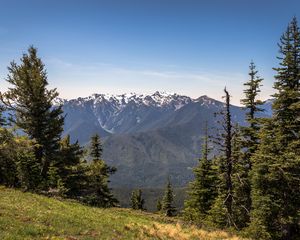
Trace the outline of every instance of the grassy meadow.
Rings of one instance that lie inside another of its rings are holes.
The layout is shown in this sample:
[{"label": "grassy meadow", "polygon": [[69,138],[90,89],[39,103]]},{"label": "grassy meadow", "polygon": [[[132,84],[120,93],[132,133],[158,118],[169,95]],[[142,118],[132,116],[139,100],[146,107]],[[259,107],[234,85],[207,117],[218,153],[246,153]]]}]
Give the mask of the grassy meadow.
[{"label": "grassy meadow", "polygon": [[178,219],[164,217],[158,214],[148,213],[121,208],[116,208],[104,209],[88,207],[73,201],[56,199],[6,188],[0,186],[0,240],[7,240],[42,239],[62,239],[71,240],[82,239],[86,240],[99,239],[108,239],[112,240],[125,239],[170,239],[179,240],[192,239],[211,240],[224,239],[238,240],[239,238],[222,231],[206,231],[184,223]]}]

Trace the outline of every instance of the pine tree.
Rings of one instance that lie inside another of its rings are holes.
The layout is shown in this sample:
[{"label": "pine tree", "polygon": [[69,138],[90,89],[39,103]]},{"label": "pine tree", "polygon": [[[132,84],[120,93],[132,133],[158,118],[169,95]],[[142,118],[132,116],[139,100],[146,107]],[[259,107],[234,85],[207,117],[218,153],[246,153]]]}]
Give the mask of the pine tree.
[{"label": "pine tree", "polygon": [[259,143],[259,139],[258,134],[260,127],[260,118],[256,115],[264,110],[260,107],[263,103],[261,100],[257,99],[258,95],[261,91],[260,89],[263,79],[258,76],[258,72],[255,65],[252,60],[249,67],[250,71],[249,72],[250,80],[243,85],[247,88],[244,90],[245,98],[240,101],[244,105],[246,112],[246,119],[248,126],[242,128],[242,133],[245,140],[243,143],[243,147],[245,148],[245,164],[249,165],[249,171],[251,168],[252,164],[250,159],[257,149]]},{"label": "pine tree", "polygon": [[243,145],[245,140],[240,130],[241,126],[235,125],[234,129],[232,141],[232,149],[233,169],[232,173],[233,191],[233,208],[232,206],[233,211],[232,218],[237,229],[242,229],[249,225],[248,224],[250,219],[251,202],[250,197],[250,189],[251,191],[249,172],[249,166],[248,161],[245,160],[245,151]]},{"label": "pine tree", "polygon": [[34,141],[29,140],[26,136],[19,137],[14,135],[11,129],[0,128],[0,183],[8,187],[19,187],[26,191],[34,191],[38,185],[40,181],[40,177],[39,166],[36,161],[34,155]]},{"label": "pine tree", "polygon": [[94,205],[100,207],[110,207],[117,206],[118,202],[113,196],[111,190],[108,186],[109,180],[109,176],[115,173],[116,168],[108,166],[101,158],[102,156],[102,149],[99,135],[94,135],[91,140],[90,153],[92,160],[91,164],[90,164],[88,173],[89,191],[87,195],[86,200],[89,204]]},{"label": "pine tree", "polygon": [[28,191],[34,191],[37,187],[38,186],[41,179],[40,177],[39,170],[39,165],[36,161],[34,153],[34,142],[29,140],[27,137],[23,136],[24,137],[15,137],[14,142],[15,140],[15,146],[14,144],[15,149],[15,153],[16,157],[15,158],[17,170],[18,184],[23,190]]},{"label": "pine tree", "polygon": [[16,148],[13,134],[10,130],[3,128],[0,127],[0,184],[2,184],[8,187],[13,187],[17,186],[18,182],[17,176],[16,155]]},{"label": "pine tree", "polygon": [[200,222],[204,220],[216,196],[216,187],[215,189],[216,181],[216,172],[213,166],[212,159],[209,159],[209,155],[210,151],[209,144],[208,128],[206,123],[204,142],[202,148],[202,156],[197,167],[194,170],[195,180],[190,183],[188,194],[188,199],[185,201],[184,212],[185,217],[190,220]]},{"label": "pine tree", "polygon": [[142,197],[142,192],[139,188],[138,190],[134,190],[132,193],[131,198],[131,205],[132,209],[139,210],[145,210],[144,205],[145,201],[144,200]]},{"label": "pine tree", "polygon": [[251,200],[251,186],[249,173],[252,166],[251,158],[258,148],[259,142],[259,136],[258,136],[261,125],[262,119],[258,117],[258,113],[263,111],[263,109],[259,107],[264,103],[257,99],[263,79],[258,76],[258,72],[255,65],[252,60],[249,67],[250,71],[249,72],[250,80],[243,85],[247,88],[244,90],[245,98],[240,101],[244,105],[246,112],[246,119],[248,126],[238,127],[235,128],[235,135],[233,140],[234,156],[234,161],[236,166],[234,166],[234,197],[235,213],[234,215],[235,223],[238,228],[242,228],[246,227],[250,220]]},{"label": "pine tree", "polygon": [[300,74],[300,34],[296,18],[294,18],[288,26],[287,30],[281,38],[280,49],[280,67],[274,69],[277,71],[274,87],[277,91],[274,95],[275,98],[273,106],[274,115],[272,119],[266,120],[260,134],[261,143],[253,158],[252,181],[252,202],[253,209],[251,213],[251,223],[248,230],[252,237],[258,239],[274,239],[287,240],[298,239],[300,234],[300,216],[299,212],[300,206],[300,130],[300,90],[299,86]]},{"label": "pine tree", "polygon": [[289,25],[286,31],[281,38],[281,44],[279,44],[281,56],[277,57],[280,61],[280,67],[273,69],[278,72],[276,73],[274,87],[278,91],[273,95],[275,99],[273,105],[274,117],[280,129],[285,136],[286,141],[296,139],[294,138],[299,138],[300,124],[300,54],[300,33],[296,17],[294,18]]},{"label": "pine tree", "polygon": [[60,138],[63,128],[64,119],[62,116],[62,110],[61,106],[53,106],[53,101],[58,95],[56,89],[48,90],[47,87],[48,83],[47,78],[47,74],[44,65],[41,60],[37,55],[37,49],[33,47],[30,47],[27,54],[24,54],[19,65],[14,62],[13,61],[8,69],[9,73],[7,81],[11,86],[8,91],[1,95],[1,99],[7,108],[15,113],[15,116],[10,119],[18,127],[22,129],[30,138],[35,140],[37,144],[35,148],[35,157],[40,167],[40,174],[43,178],[43,185],[47,180],[47,174],[50,164],[56,161],[58,155]]},{"label": "pine tree", "polygon": [[174,216],[176,209],[173,205],[174,198],[172,186],[170,180],[170,178],[168,178],[168,180],[164,196],[162,200],[162,210],[165,214],[165,215],[169,217]]},{"label": "pine tree", "polygon": [[[74,144],[70,142],[70,135],[65,136],[60,142],[60,146],[59,157],[55,163],[50,166],[48,176],[49,174],[49,186],[50,186],[59,190],[59,192],[69,197],[74,197],[79,194],[79,190],[82,186],[81,183],[82,179],[83,181],[81,171],[78,172],[78,165],[82,164],[83,150],[77,140]],[[78,175],[76,174],[81,173]]]},{"label": "pine tree", "polygon": [[233,169],[232,143],[233,135],[233,129],[231,117],[230,104],[230,97],[229,92],[224,88],[225,96],[225,109],[221,113],[222,119],[220,123],[221,125],[221,131],[216,138],[216,142],[220,149],[219,149],[221,154],[216,159],[216,163],[218,167],[218,173],[219,177],[217,187],[218,194],[213,205],[209,212],[209,221],[215,225],[219,227],[227,227],[236,226],[233,217],[233,183],[232,179]]},{"label": "pine tree", "polygon": [[2,127],[6,125],[6,120],[3,115],[4,110],[5,112],[5,107],[2,105],[0,105],[0,127]]},{"label": "pine tree", "polygon": [[162,209],[162,202],[159,198],[157,201],[156,208],[159,213]]},{"label": "pine tree", "polygon": [[95,134],[95,135],[91,137],[91,154],[90,154],[92,158],[93,161],[100,161],[101,159],[102,153],[103,151],[101,142],[100,138],[98,134]]}]

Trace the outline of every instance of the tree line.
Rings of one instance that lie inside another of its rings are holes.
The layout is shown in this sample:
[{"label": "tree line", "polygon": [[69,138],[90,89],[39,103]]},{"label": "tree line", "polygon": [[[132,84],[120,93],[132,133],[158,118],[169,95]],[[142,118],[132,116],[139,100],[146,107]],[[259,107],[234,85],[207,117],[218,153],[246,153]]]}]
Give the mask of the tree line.
[{"label": "tree line", "polygon": [[[200,224],[211,225],[221,228],[233,228],[242,232],[247,236],[256,239],[266,240],[270,239],[283,240],[300,239],[300,34],[297,19],[293,19],[280,39],[279,48],[279,67],[273,68],[276,72],[274,86],[276,92],[273,96],[273,115],[270,119],[260,117],[262,103],[258,98],[263,79],[259,77],[255,65],[251,61],[249,73],[249,80],[244,84],[245,88],[244,92],[245,98],[241,100],[246,112],[247,126],[237,126],[233,124],[230,106],[230,96],[225,87],[225,102],[219,123],[220,128],[217,135],[209,136],[207,127],[202,149],[202,155],[198,165],[194,170],[195,179],[190,184],[187,198],[185,202],[184,213],[185,218]],[[219,153],[213,157],[210,152],[212,146],[217,147]]]},{"label": "tree line", "polygon": [[[194,223],[222,228],[233,228],[254,239],[296,240],[300,235],[300,32],[296,18],[293,19],[280,39],[279,48],[279,67],[273,68],[276,72],[274,86],[276,92],[273,96],[273,114],[271,118],[260,117],[262,101],[258,99],[263,79],[259,76],[254,63],[250,62],[249,79],[245,84],[244,97],[241,101],[246,112],[247,126],[233,125],[229,91],[224,88],[224,108],[218,115],[218,131],[215,135],[210,134],[209,122],[206,125],[201,157],[198,164],[194,169],[195,179],[190,184],[183,212],[185,218]],[[20,60],[20,64],[12,62],[8,68],[9,73],[6,79],[10,86],[7,92],[0,94],[1,103],[0,114],[0,183],[9,187],[17,187],[27,191],[72,198],[87,204],[102,207],[118,206],[118,201],[114,198],[108,185],[110,176],[115,173],[116,168],[108,166],[102,158],[102,145],[98,135],[92,136],[89,150],[83,149],[78,142],[71,143],[69,136],[62,138],[64,119],[62,106],[52,104],[58,95],[56,89],[48,90],[47,72],[34,47],[30,47]],[[173,216],[176,210],[173,205],[173,195],[171,183],[169,178],[164,196],[156,206],[168,216]],[[141,190],[135,190],[131,197],[132,208],[144,210],[144,201]],[[211,151],[213,147],[217,149],[217,154]],[[11,114],[4,117],[3,112]]]}]

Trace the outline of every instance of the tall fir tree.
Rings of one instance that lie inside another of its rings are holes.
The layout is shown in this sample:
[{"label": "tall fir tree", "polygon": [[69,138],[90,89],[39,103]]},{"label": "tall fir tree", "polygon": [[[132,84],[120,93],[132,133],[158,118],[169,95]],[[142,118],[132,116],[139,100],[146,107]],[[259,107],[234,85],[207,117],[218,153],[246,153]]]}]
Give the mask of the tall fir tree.
[{"label": "tall fir tree", "polygon": [[5,110],[5,108],[1,103],[0,108],[0,127],[2,127],[6,125],[6,119],[4,118],[4,114],[3,114]]},{"label": "tall fir tree", "polygon": [[59,145],[61,134],[63,130],[64,118],[62,115],[62,106],[53,106],[53,101],[58,95],[56,89],[48,90],[47,88],[48,84],[46,71],[41,59],[37,55],[37,49],[33,47],[30,47],[27,54],[24,54],[19,65],[14,62],[13,61],[8,69],[9,73],[6,81],[11,85],[8,91],[1,95],[2,101],[7,108],[15,113],[15,116],[9,119],[26,133],[30,138],[35,140],[37,144],[35,147],[35,157],[40,167],[40,174],[43,179],[43,185],[47,182],[48,169],[51,164],[57,160],[59,149]]},{"label": "tall fir tree", "polygon": [[262,85],[263,78],[259,77],[254,62],[252,61],[249,67],[249,73],[250,79],[243,85],[247,88],[244,90],[245,98],[241,100],[241,104],[245,107],[246,113],[246,120],[249,126],[242,127],[242,134],[244,139],[243,146],[245,149],[245,162],[249,167],[250,171],[252,164],[250,159],[257,149],[259,143],[259,139],[258,134],[260,128],[261,122],[261,118],[259,118],[258,113],[264,111],[260,106],[264,103],[258,99],[258,96],[261,91],[260,88]]},{"label": "tall fir tree", "polygon": [[84,152],[82,148],[76,140],[75,144],[70,142],[70,135],[66,135],[60,142],[60,147],[59,158],[55,163],[50,166],[49,175],[49,182],[50,180],[49,186],[56,188],[63,194],[69,197],[74,197],[80,193],[79,189],[83,187],[81,182],[85,180],[84,179],[82,173],[82,166],[78,166],[83,164],[82,160]]},{"label": "tall fir tree", "polygon": [[91,137],[91,151],[90,155],[91,155],[93,161],[100,161],[101,159],[102,154],[103,150],[102,145],[100,138],[98,134],[96,134]]},{"label": "tall fir tree", "polygon": [[189,184],[188,197],[184,204],[184,214],[186,219],[198,222],[203,222],[205,219],[207,214],[210,209],[213,202],[216,196],[216,182],[217,178],[216,173],[216,169],[213,168],[213,164],[212,159],[209,158],[210,149],[209,144],[209,139],[207,122],[206,121],[205,130],[205,135],[203,139],[202,151],[202,155],[199,161],[198,166],[194,168],[194,172],[195,180]]},{"label": "tall fir tree", "polygon": [[89,188],[86,200],[89,204],[94,205],[100,207],[110,207],[117,206],[118,202],[114,197],[108,185],[109,183],[109,176],[115,173],[116,168],[108,166],[102,158],[102,146],[99,135],[95,135],[91,138],[90,153],[92,160],[91,165],[90,163],[88,174]]},{"label": "tall fir tree", "polygon": [[162,201],[162,211],[166,216],[171,217],[175,215],[176,211],[176,209],[173,204],[174,198],[173,190],[172,187],[171,182],[169,177],[168,180],[164,195]]},{"label": "tall fir tree", "polygon": [[254,155],[253,159],[252,180],[252,203],[251,222],[248,231],[253,238],[258,239],[265,239],[286,240],[299,239],[300,233],[300,174],[300,90],[299,86],[300,76],[300,34],[296,17],[290,23],[286,31],[282,36],[279,44],[280,50],[280,67],[274,69],[277,71],[274,87],[277,91],[274,95],[273,114],[273,118],[265,122],[261,132],[261,142],[258,150]]},{"label": "tall fir tree", "polygon": [[156,208],[157,212],[160,212],[162,209],[162,200],[160,199],[158,199],[156,204]]},{"label": "tall fir tree", "polygon": [[226,88],[224,89],[225,97],[225,105],[224,109],[221,113],[222,118],[220,122],[221,127],[220,132],[216,138],[216,143],[219,146],[220,154],[216,159],[216,163],[218,168],[218,177],[217,190],[218,194],[209,212],[209,221],[215,225],[219,227],[231,227],[236,225],[233,218],[233,182],[232,178],[233,170],[233,159],[232,148],[233,130],[233,126],[231,118],[230,101],[230,95]]},{"label": "tall fir tree", "polygon": [[234,213],[235,222],[239,229],[246,227],[250,221],[251,199],[251,186],[249,173],[252,167],[252,162],[251,158],[258,148],[259,142],[259,131],[261,127],[262,121],[258,114],[264,110],[260,106],[264,103],[257,98],[261,91],[260,88],[262,85],[263,78],[259,77],[254,62],[252,61],[249,67],[249,75],[250,79],[243,85],[247,88],[244,90],[245,98],[241,100],[241,104],[245,107],[247,126],[240,127],[236,127],[236,129],[233,143],[235,168],[234,173],[234,191],[235,215]]},{"label": "tall fir tree", "polygon": [[279,130],[281,130],[285,137],[286,141],[296,139],[294,138],[299,138],[300,124],[300,34],[297,19],[294,17],[288,27],[286,32],[281,36],[279,47],[281,56],[277,57],[280,61],[280,67],[274,68],[277,73],[275,77],[274,89],[278,91],[273,95],[275,99],[273,104],[274,116],[276,122],[279,126]]},{"label": "tall fir tree", "polygon": [[145,201],[142,196],[142,192],[141,189],[137,189],[139,190],[135,190],[132,192],[131,199],[131,205],[132,209],[139,210],[145,210],[144,206],[145,202]]},{"label": "tall fir tree", "polygon": [[9,130],[5,128],[0,128],[0,184],[4,185],[8,187],[16,187],[18,182],[17,178],[16,151],[15,153],[16,146],[13,133]]},{"label": "tall fir tree", "polygon": [[232,218],[237,229],[240,230],[248,226],[250,218],[251,202],[250,195],[251,185],[250,187],[249,165],[246,159],[245,161],[245,148],[243,147],[245,139],[244,139],[240,129],[240,126],[236,125],[234,129],[232,141],[232,149],[233,169],[232,173],[233,191],[233,205],[232,210],[233,208]]}]

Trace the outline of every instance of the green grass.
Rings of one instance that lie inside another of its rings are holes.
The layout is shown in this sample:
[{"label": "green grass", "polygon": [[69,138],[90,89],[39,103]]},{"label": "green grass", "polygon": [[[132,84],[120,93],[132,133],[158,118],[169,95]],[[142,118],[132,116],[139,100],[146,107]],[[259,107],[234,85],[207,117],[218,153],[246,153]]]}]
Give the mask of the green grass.
[{"label": "green grass", "polygon": [[60,200],[38,195],[5,188],[0,186],[0,240],[35,239],[67,239],[71,240],[80,239],[108,239],[112,240],[123,239],[201,239],[232,239],[239,239],[224,232],[219,231],[213,232],[209,232],[190,226],[185,226],[175,220],[163,217],[159,215],[118,208],[106,209],[94,208],[82,205],[76,202],[65,200]]}]

